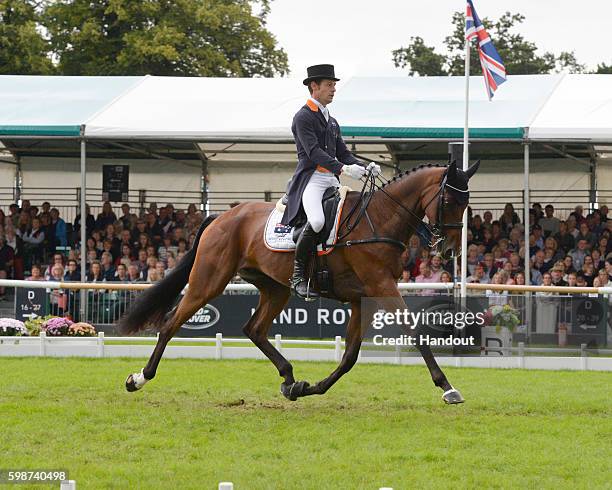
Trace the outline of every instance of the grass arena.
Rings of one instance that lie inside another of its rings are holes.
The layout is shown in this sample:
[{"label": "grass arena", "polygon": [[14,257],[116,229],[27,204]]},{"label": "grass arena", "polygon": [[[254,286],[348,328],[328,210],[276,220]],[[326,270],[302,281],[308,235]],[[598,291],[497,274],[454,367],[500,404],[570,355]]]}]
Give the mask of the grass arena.
[{"label": "grass arena", "polygon": [[[462,488],[603,488],[610,484],[608,467],[612,454],[609,438],[612,428],[609,373],[446,368],[468,401],[462,405],[445,406],[424,367],[359,365],[324,397],[309,397],[291,403],[278,393],[277,373],[267,361],[165,360],[154,383],[139,393],[126,393],[123,383],[125,375],[139,361],[135,359],[80,359],[4,358],[0,360],[0,406],[3,430],[0,444],[3,467],[38,467],[65,469],[84,488],[215,488],[217,482],[231,480],[237,488],[251,489],[412,488],[448,488],[449,483]],[[304,379],[319,379],[333,367],[330,363],[296,362],[296,369]]]}]

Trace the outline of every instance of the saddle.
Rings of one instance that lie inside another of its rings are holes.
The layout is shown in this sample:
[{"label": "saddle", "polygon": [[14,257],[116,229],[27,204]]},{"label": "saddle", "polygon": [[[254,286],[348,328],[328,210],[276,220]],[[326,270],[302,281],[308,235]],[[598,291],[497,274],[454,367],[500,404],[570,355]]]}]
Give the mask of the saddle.
[{"label": "saddle", "polygon": [[[324,244],[328,239],[332,230],[335,226],[338,207],[341,200],[341,196],[340,192],[337,188],[331,187],[326,190],[322,199],[323,210],[325,219],[325,225],[318,235],[317,244]],[[307,222],[308,221],[304,218],[300,224],[293,229],[293,240],[296,244],[301,233]]]}]

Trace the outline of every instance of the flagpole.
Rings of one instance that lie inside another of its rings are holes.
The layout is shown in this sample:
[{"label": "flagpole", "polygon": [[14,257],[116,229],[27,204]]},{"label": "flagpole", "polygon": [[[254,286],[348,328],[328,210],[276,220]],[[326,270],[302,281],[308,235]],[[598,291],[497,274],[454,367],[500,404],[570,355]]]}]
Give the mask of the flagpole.
[{"label": "flagpole", "polygon": [[[469,88],[470,66],[470,40],[466,38],[465,43],[465,115],[464,124],[463,147],[463,171],[467,170],[469,166]],[[463,223],[461,241],[461,289],[460,291],[462,299],[466,297],[467,290],[466,286],[467,280],[467,232],[468,224],[467,207],[463,216]]]}]

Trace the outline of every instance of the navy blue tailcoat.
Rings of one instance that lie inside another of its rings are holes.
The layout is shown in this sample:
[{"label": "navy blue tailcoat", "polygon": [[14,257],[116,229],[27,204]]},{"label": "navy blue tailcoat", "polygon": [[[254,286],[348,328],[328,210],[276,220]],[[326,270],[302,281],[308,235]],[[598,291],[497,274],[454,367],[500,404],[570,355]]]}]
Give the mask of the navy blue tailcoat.
[{"label": "navy blue tailcoat", "polygon": [[292,125],[292,131],[298,152],[298,164],[288,190],[288,202],[281,223],[294,226],[304,219],[304,211],[302,205],[302,196],[306,186],[315,170],[332,172],[338,178],[344,164],[364,164],[353,156],[342,139],[339,125],[335,118],[330,115],[327,122],[316,104],[310,100],[295,114]]}]

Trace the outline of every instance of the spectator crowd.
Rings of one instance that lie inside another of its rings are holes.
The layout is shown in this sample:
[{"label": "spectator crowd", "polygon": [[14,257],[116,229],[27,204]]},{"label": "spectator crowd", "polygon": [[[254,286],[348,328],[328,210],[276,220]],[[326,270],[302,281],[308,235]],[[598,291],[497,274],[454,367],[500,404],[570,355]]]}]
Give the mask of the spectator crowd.
[{"label": "spectator crowd", "polygon": [[[492,284],[525,285],[526,267],[530,270],[530,281],[532,285],[593,287],[612,286],[612,220],[608,216],[608,207],[604,206],[585,215],[583,207],[578,205],[564,221],[556,217],[554,206],[549,204],[543,208],[536,202],[529,211],[529,244],[525,244],[525,227],[512,205],[508,203],[499,219],[494,220],[491,211],[485,211],[482,215],[474,214],[468,207],[467,281],[473,283]],[[433,256],[416,235],[411,238],[403,259],[403,274],[400,282],[432,283],[453,281],[453,262],[444,263],[439,256]]]},{"label": "spectator crowd", "polygon": [[[84,221],[78,214],[73,223],[66,223],[62,218],[58,209],[45,202],[38,208],[25,199],[20,207],[16,204],[9,205],[8,213],[0,209],[0,278],[9,278],[35,280],[99,282],[104,281],[139,282],[154,282],[163,278],[175,265],[192,245],[203,217],[195,204],[190,204],[186,210],[176,209],[171,203],[159,208],[153,203],[140,217],[133,213],[127,203],[122,204],[117,215],[109,202],[103,203],[101,212],[94,217],[88,205]],[[86,278],[81,278],[80,231],[83,220],[86,228]],[[5,294],[4,289],[0,287],[0,298]]]},{"label": "spectator crowd", "polygon": [[[94,216],[88,207],[85,219],[86,237],[86,278],[81,278],[80,233],[83,219],[78,214],[73,223],[65,223],[58,209],[45,202],[38,208],[25,199],[20,206],[12,203],[6,212],[0,209],[0,277],[33,280],[152,282],[158,281],[171,270],[192,245],[203,216],[194,203],[185,210],[177,209],[171,204],[158,208],[154,203],[137,217],[126,202],[121,205],[117,214],[109,202],[104,202],[100,213]],[[608,207],[604,206],[585,215],[583,207],[579,205],[565,220],[557,219],[553,205],[542,207],[536,202],[529,213],[529,244],[524,244],[524,225],[511,204],[507,204],[499,219],[494,220],[490,211],[474,215],[468,207],[469,224],[467,258],[468,282],[525,285],[525,269],[529,266],[532,285],[612,286],[612,220],[608,216]],[[415,234],[403,256],[403,272],[401,282],[431,283],[453,281],[453,263],[432,255]],[[0,287],[0,298],[5,290]]]}]

